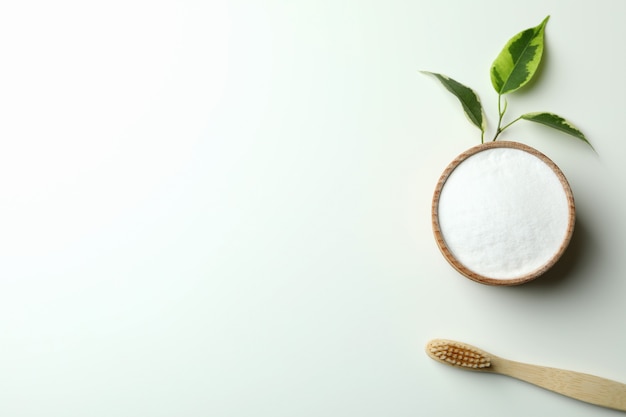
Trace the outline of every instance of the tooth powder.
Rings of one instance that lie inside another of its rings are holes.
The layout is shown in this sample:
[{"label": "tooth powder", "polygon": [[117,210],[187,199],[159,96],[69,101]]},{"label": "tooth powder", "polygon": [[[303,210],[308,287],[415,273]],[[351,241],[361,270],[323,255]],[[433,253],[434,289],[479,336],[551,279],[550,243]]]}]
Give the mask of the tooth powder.
[{"label": "tooth powder", "polygon": [[463,274],[479,281],[486,279],[486,283],[501,284],[510,281],[532,279],[544,272],[556,261],[567,245],[573,230],[574,216],[573,198],[565,177],[554,163],[534,149],[518,144],[502,142],[489,146],[481,145],[458,157],[444,173],[436,191],[433,206],[433,224],[440,248],[450,263]]}]

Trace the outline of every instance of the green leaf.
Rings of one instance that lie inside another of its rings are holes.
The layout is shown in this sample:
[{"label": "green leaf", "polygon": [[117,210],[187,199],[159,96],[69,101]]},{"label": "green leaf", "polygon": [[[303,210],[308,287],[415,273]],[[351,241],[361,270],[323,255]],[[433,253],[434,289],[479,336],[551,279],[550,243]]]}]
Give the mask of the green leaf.
[{"label": "green leaf", "polygon": [[484,133],[486,128],[486,120],[482,106],[479,97],[471,88],[467,87],[451,78],[444,75],[425,71],[421,72],[431,75],[438,79],[448,91],[455,95],[460,102],[468,119]]},{"label": "green leaf", "polygon": [[510,39],[493,63],[491,69],[491,81],[494,88],[498,94],[503,95],[517,90],[529,82],[536,72],[542,57],[544,46],[544,32],[545,26],[549,18],[549,15],[538,26],[524,30]]},{"label": "green leaf", "polygon": [[531,113],[524,114],[519,118],[542,124],[548,126],[575,137],[583,141],[593,148],[593,147],[580,130],[571,123],[563,118],[553,113],[541,112]]}]

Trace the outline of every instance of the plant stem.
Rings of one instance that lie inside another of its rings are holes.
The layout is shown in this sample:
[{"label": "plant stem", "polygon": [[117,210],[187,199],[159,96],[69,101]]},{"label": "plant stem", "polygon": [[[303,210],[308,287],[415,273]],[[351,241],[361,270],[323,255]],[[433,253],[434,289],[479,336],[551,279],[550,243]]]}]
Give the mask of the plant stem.
[{"label": "plant stem", "polygon": [[498,111],[499,117],[496,132],[492,140],[492,141],[496,141],[496,140],[501,133],[515,123],[521,119],[521,116],[517,118],[511,122],[503,126],[502,125],[503,117],[507,109],[508,104],[505,98],[504,103],[504,109],[501,105],[501,100],[502,96],[500,94],[498,97]]},{"label": "plant stem", "polygon": [[500,129],[500,133],[515,123],[521,119],[521,116],[520,116]]},{"label": "plant stem", "polygon": [[504,109],[503,107],[502,109],[502,96],[500,93],[498,96],[498,115],[499,115],[497,127],[496,132],[492,140],[492,141],[496,141],[497,138],[502,131],[502,120],[507,108],[507,103],[505,99]]}]

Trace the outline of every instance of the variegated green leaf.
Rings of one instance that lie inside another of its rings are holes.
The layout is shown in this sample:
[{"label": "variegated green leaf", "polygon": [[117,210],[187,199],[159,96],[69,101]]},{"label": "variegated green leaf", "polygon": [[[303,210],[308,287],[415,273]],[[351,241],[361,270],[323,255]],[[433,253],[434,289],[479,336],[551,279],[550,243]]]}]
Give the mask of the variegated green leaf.
[{"label": "variegated green leaf", "polygon": [[444,87],[454,95],[455,95],[460,102],[468,119],[484,133],[486,128],[486,120],[481,102],[477,94],[470,88],[458,82],[451,78],[441,74],[423,71],[423,73],[431,75],[438,79]]},{"label": "variegated green leaf", "polygon": [[533,113],[528,113],[521,116],[521,119],[527,120],[539,123],[553,128],[577,138],[583,141],[593,148],[592,146],[581,131],[571,123],[563,118],[553,113],[541,112],[537,112]]},{"label": "variegated green leaf", "polygon": [[491,69],[491,81],[494,88],[498,94],[503,95],[517,90],[529,82],[536,72],[542,57],[544,46],[544,34],[545,26],[550,16],[547,16],[538,26],[524,30],[510,39],[493,63]]}]

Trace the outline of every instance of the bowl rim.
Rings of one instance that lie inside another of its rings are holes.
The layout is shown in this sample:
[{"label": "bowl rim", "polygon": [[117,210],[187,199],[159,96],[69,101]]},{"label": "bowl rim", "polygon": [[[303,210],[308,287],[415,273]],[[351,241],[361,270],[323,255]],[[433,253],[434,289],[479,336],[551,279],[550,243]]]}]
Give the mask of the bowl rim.
[{"label": "bowl rim", "polygon": [[[431,210],[433,232],[438,248],[450,265],[465,277],[477,282],[484,284],[498,286],[509,286],[522,284],[534,280],[549,270],[561,257],[570,243],[573,234],[575,223],[575,202],[571,188],[565,176],[558,166],[548,157],[533,147],[515,141],[495,141],[481,144],[472,147],[457,156],[445,169],[438,180],[433,196]],[[440,227],[438,210],[440,197],[446,182],[452,173],[463,161],[480,152],[495,148],[511,148],[526,152],[540,159],[550,168],[557,177],[563,188],[568,202],[568,223],[565,238],[556,252],[545,264],[530,272],[521,276],[508,279],[501,279],[488,277],[474,271],[463,264],[455,257],[447,245]]]}]

